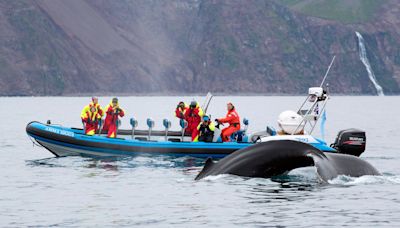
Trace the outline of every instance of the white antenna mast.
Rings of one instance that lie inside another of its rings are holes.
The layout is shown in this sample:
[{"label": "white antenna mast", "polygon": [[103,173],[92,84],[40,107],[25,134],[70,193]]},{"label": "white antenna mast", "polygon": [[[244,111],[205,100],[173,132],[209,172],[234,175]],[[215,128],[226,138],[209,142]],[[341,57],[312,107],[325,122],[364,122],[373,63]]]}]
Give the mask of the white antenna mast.
[{"label": "white antenna mast", "polygon": [[322,87],[327,77],[332,65],[333,65],[334,61],[336,57],[336,54],[332,59],[332,60],[328,68],[324,77],[320,86],[321,87]]}]

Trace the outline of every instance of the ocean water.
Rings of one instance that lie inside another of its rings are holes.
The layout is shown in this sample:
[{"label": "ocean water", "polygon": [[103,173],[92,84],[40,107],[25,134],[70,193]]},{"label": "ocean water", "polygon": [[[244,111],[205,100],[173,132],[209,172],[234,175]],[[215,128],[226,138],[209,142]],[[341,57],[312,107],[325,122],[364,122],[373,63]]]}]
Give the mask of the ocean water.
[{"label": "ocean water", "polygon": [[[287,175],[270,179],[246,178],[229,175],[212,176],[200,181],[194,181],[203,161],[189,158],[149,157],[136,157],[113,160],[100,160],[78,157],[54,158],[51,153],[40,147],[35,147],[25,133],[26,124],[34,120],[45,122],[49,119],[55,124],[80,127],[80,110],[90,99],[82,97],[46,97],[0,98],[1,113],[0,164],[0,227],[47,227],[51,226],[70,227],[121,227],[125,226],[174,227],[262,227],[266,226],[295,227],[345,226],[354,227],[400,227],[400,124],[399,109],[400,97],[351,97],[333,96],[327,106],[326,140],[332,143],[339,130],[354,127],[367,131],[367,150],[361,157],[377,168],[383,175],[354,178],[341,176],[325,184],[319,183],[313,167],[294,170]],[[297,110],[304,97],[215,97],[209,108],[212,118],[225,115],[227,101],[235,104],[241,117],[247,117],[250,121],[249,132],[263,130],[268,125],[276,126],[277,115],[284,110]],[[152,117],[156,122],[156,128],[162,129],[162,119],[167,117],[173,120],[174,129],[178,129],[177,121],[173,117],[174,108],[181,99],[190,102],[193,98],[202,101],[203,97],[120,97],[120,105],[127,110],[127,116],[122,121],[122,128],[129,128],[129,117],[137,117],[140,128],[145,128],[145,118]],[[111,99],[102,97],[99,101],[104,107]]]}]

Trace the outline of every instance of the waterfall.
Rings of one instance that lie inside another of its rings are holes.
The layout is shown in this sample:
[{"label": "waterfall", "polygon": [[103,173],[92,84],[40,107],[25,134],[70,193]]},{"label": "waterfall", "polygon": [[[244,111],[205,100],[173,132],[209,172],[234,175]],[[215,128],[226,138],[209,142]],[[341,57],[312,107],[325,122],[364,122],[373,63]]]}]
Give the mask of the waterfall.
[{"label": "waterfall", "polygon": [[368,73],[368,76],[370,80],[375,87],[377,91],[378,96],[384,96],[383,90],[381,86],[378,83],[371,66],[367,57],[366,50],[363,37],[362,36],[359,32],[355,31],[357,38],[358,36],[359,53],[360,59],[364,65]]}]

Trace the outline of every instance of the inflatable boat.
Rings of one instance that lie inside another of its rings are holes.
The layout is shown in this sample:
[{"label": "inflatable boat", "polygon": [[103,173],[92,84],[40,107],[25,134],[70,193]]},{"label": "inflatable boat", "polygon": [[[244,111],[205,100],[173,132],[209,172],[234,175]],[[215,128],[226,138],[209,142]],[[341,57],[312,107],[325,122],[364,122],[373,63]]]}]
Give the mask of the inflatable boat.
[{"label": "inflatable boat", "polygon": [[221,158],[237,150],[241,149],[250,145],[250,143],[240,142],[214,143],[196,142],[184,141],[191,136],[184,135],[184,140],[181,141],[182,136],[177,132],[169,132],[167,135],[167,140],[159,140],[160,137],[163,133],[159,131],[153,131],[149,140],[147,131],[137,132],[134,138],[130,138],[130,130],[118,130],[118,138],[108,138],[102,135],[89,136],[84,134],[82,129],[70,128],[55,125],[32,122],[27,125],[26,130],[29,136],[33,138],[36,142],[48,150],[56,156],[68,156],[72,155],[89,156],[131,156],[143,154],[182,156],[186,156],[204,158],[210,157]]},{"label": "inflatable boat", "polygon": [[279,131],[268,125],[264,131],[256,132],[252,134],[247,133],[248,120],[244,119],[243,124],[244,128],[232,135],[231,142],[221,142],[219,124],[217,126],[213,142],[191,142],[191,137],[185,134],[186,121],[181,121],[181,131],[170,131],[171,122],[165,119],[163,123],[165,131],[153,131],[154,121],[149,118],[147,121],[148,130],[136,130],[138,123],[134,118],[129,119],[132,129],[118,130],[116,138],[107,138],[106,133],[100,130],[93,136],[85,135],[83,129],[73,128],[52,124],[48,120],[46,124],[38,122],[32,122],[27,125],[26,131],[34,143],[45,148],[56,156],[98,156],[102,157],[117,156],[153,155],[186,156],[200,158],[222,158],[236,151],[258,143],[277,140],[292,140],[307,143],[324,152],[333,153],[343,153],[358,156],[365,150],[366,139],[365,132],[355,129],[349,129],[340,131],[334,143],[329,146],[324,140],[314,137],[312,134],[323,113],[329,97],[327,91],[320,87],[313,87],[309,89],[307,98],[297,111],[288,111],[282,112],[278,119]]}]

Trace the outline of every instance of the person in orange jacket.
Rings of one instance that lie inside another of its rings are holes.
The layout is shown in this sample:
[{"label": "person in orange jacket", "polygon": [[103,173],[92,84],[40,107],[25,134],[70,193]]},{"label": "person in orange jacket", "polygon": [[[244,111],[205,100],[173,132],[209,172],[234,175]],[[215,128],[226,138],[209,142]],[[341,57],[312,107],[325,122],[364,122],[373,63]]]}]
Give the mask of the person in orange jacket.
[{"label": "person in orange jacket", "polygon": [[225,118],[221,118],[216,120],[217,121],[220,123],[229,123],[229,126],[223,129],[221,133],[222,140],[223,142],[227,142],[230,141],[230,136],[235,132],[239,130],[240,130],[240,118],[238,114],[235,109],[234,105],[232,103],[228,103],[227,106],[228,112]]},{"label": "person in orange jacket", "polygon": [[202,109],[199,106],[198,102],[194,101],[192,101],[190,105],[188,110],[187,110],[184,115],[186,122],[187,120],[188,125],[185,131],[185,133],[188,133],[192,135],[192,140],[193,142],[198,134],[198,132],[197,128],[200,123],[202,118],[204,114]]},{"label": "person in orange jacket", "polygon": [[118,123],[118,117],[122,117],[126,114],[125,113],[123,109],[119,107],[118,100],[118,98],[113,98],[110,104],[105,108],[106,112],[106,116],[105,123],[103,129],[108,131],[108,132],[107,136],[111,138],[115,138],[117,133]]},{"label": "person in orange jacket", "polygon": [[81,118],[85,128],[85,134],[90,135],[94,135],[95,133],[98,128],[99,121],[103,115],[103,111],[101,107],[98,103],[98,98],[96,97],[92,97],[92,102],[84,107],[81,112]]},{"label": "person in orange jacket", "polygon": [[186,111],[190,108],[182,101],[177,105],[177,108],[175,110],[175,117],[179,118],[180,119],[185,119],[185,115]]}]

